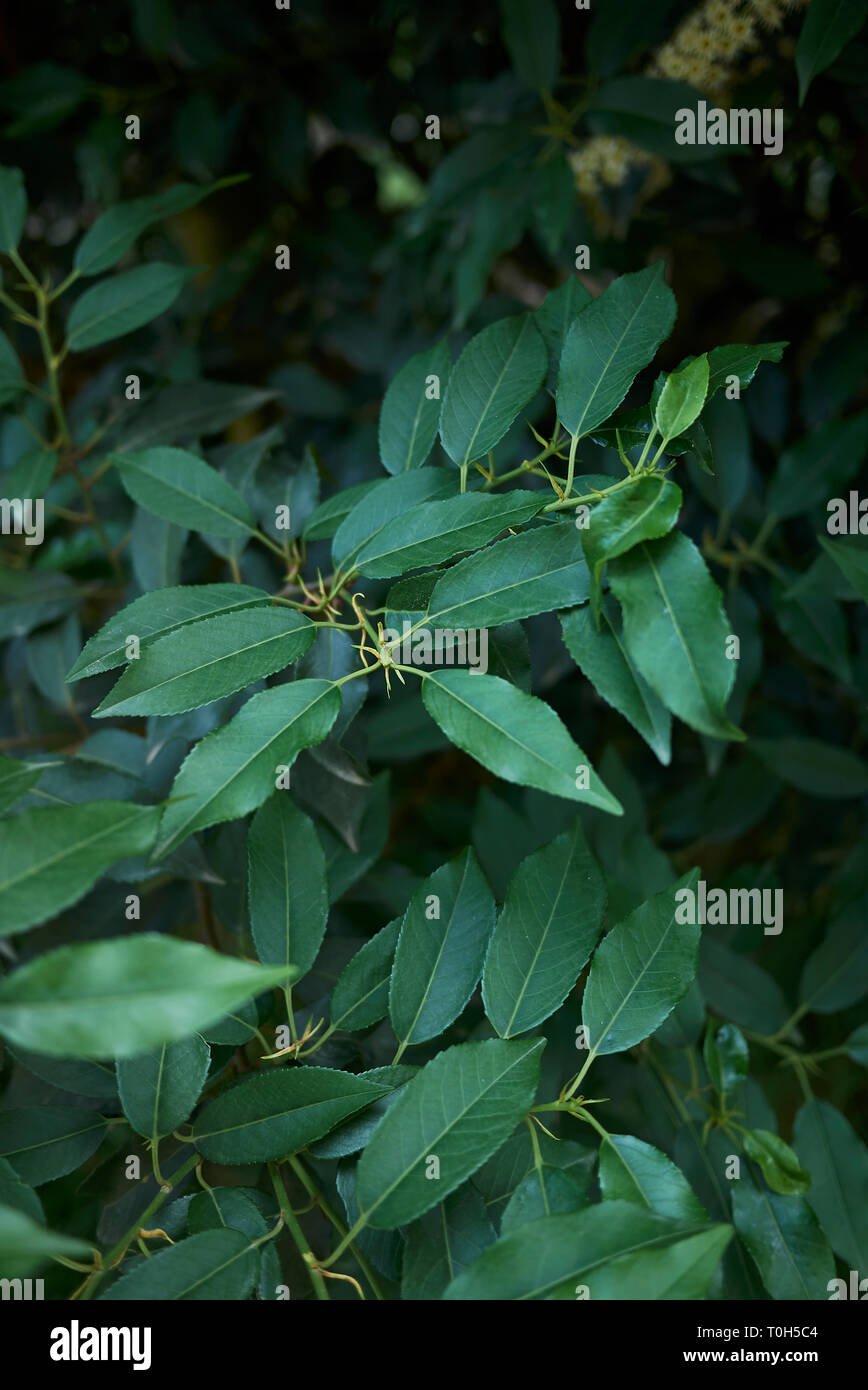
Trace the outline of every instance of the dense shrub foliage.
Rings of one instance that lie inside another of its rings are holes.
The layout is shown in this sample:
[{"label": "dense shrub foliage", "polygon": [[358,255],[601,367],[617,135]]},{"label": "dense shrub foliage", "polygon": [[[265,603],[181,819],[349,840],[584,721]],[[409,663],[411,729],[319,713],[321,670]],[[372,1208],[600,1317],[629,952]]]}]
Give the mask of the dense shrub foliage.
[{"label": "dense shrub foliage", "polygon": [[0,823],[0,1277],[42,1276],[58,1299],[830,1299],[868,1276],[868,1153],[860,1133],[868,1061],[866,905],[868,498],[864,242],[868,140],[863,0],[563,3],[240,6],[135,2],[58,7],[51,53],[26,14],[11,20],[15,68],[0,85],[6,133],[0,177],[2,480]]}]

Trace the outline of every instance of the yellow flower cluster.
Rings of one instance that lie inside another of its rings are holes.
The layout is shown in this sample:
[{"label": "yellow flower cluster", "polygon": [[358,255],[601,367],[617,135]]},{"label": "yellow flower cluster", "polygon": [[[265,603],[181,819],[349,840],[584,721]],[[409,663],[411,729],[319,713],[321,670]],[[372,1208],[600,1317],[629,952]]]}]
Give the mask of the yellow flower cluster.
[{"label": "yellow flower cluster", "polygon": [[669,169],[663,160],[637,147],[623,136],[593,136],[578,149],[567,156],[574,175],[577,190],[588,200],[590,212],[601,233],[605,230],[607,215],[597,196],[606,187],[614,188],[622,185],[631,169],[644,169],[645,175],[637,194],[637,201],[643,201],[658,191],[672,178]]}]

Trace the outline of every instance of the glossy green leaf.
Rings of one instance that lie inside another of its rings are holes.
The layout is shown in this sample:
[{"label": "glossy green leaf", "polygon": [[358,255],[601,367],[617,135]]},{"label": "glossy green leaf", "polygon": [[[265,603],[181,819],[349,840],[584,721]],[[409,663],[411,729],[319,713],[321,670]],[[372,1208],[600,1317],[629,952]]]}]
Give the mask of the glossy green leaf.
[{"label": "glossy green leaf", "polygon": [[[360,1158],[357,1174],[357,1197],[369,1226],[389,1230],[417,1218],[456,1189],[500,1147],[531,1106],[536,1092],[543,1040],[507,1042],[497,1041],[459,1044],[438,1054],[405,1089],[380,1125]],[[439,1179],[425,1178],[431,1156],[439,1160]]]},{"label": "glossy green leaf", "polygon": [[623,810],[615,797],[609,792],[554,711],[541,700],[522,691],[498,677],[466,671],[437,671],[426,676],[422,694],[427,711],[452,742],[502,779],[535,788],[575,801],[582,801],[615,815]]},{"label": "glossy green leaf", "polygon": [[76,806],[54,806],[24,811],[4,825],[0,847],[0,935],[7,935],[41,923],[80,899],[104,872],[121,859],[147,853],[153,843],[161,809],[117,801],[99,800]]},{"label": "glossy green leaf", "polygon": [[496,321],[482,330],[465,347],[452,371],[443,400],[440,418],[440,434],[445,451],[455,463],[464,466],[486,455],[499,441],[520,412],[531,400],[543,382],[547,364],[546,348],[529,314]]},{"label": "glossy green leaf", "polygon": [[868,1150],[844,1115],[829,1102],[810,1099],[802,1105],[795,1119],[793,1142],[799,1160],[810,1173],[811,1181],[807,1199],[834,1251],[850,1267],[862,1271],[868,1267]]},{"label": "glossy green leaf", "polygon": [[221,1229],[194,1235],[156,1253],[118,1280],[100,1297],[100,1301],[240,1300],[246,1297],[255,1282],[259,1265],[257,1252],[251,1248],[248,1237],[237,1230]]},{"label": "glossy green leaf", "polygon": [[178,713],[204,705],[243,688],[294,663],[312,645],[317,629],[302,615],[286,609],[263,607],[206,618],[151,641],[136,661],[131,661],[113,689],[96,709],[93,717],[159,715]]},{"label": "glossy green leaf", "polygon": [[386,578],[401,575],[409,570],[439,564],[459,554],[486,545],[508,528],[524,524],[545,505],[544,495],[516,490],[502,494],[465,494],[443,500],[419,503],[403,515],[390,522],[356,554],[354,566],[361,574],[373,578]]},{"label": "glossy green leaf", "polygon": [[646,741],[661,763],[668,765],[671,758],[671,715],[638,671],[625,645],[616,603],[611,599],[603,599],[598,629],[589,606],[572,609],[559,615],[564,641],[571,656],[594,687],[598,695],[627,719]]},{"label": "glossy green leaf", "polygon": [[244,499],[216,470],[192,453],[181,449],[159,447],[114,456],[114,462],[126,490],[132,499],[147,510],[169,521],[214,536],[230,538],[247,537],[255,528],[254,518]]},{"label": "glossy green leaf", "polygon": [[171,1133],[187,1121],[198,1100],[207,1077],[211,1059],[210,1049],[202,1037],[193,1035],[171,1043],[164,1043],[152,1051],[121,1059],[117,1062],[117,1082],[124,1113],[135,1131],[152,1141]]},{"label": "glossy green leaf", "polygon": [[341,703],[340,690],[329,681],[301,680],[253,695],[233,719],[195,745],[178,772],[159,829],[155,858],[162,859],[197,829],[237,818],[260,805],[275,788],[279,767],[289,768],[300,750],[322,742],[337,717]]},{"label": "glossy green leaf", "polygon": [[630,487],[605,498],[592,509],[588,526],[581,531],[583,547],[591,575],[591,609],[598,626],[602,598],[601,583],[603,569],[607,562],[625,554],[641,542],[665,536],[675,525],[683,501],[681,490],[662,476],[641,477]]},{"label": "glossy green leaf", "polygon": [[743,1165],[741,1178],[732,1184],[732,1203],[734,1224],[742,1242],[749,1252],[772,1299],[781,1300],[820,1301],[828,1298],[828,1283],[836,1275],[832,1252],[805,1197],[798,1195],[780,1196],[755,1183]]},{"label": "glossy green leaf", "polygon": [[743,1137],[745,1153],[760,1166],[767,1183],[773,1192],[785,1195],[806,1193],[811,1184],[810,1174],[800,1168],[796,1155],[788,1145],[775,1134],[763,1129],[747,1131]]},{"label": "glossy green leaf", "polygon": [[131,332],[161,315],[173,304],[184,287],[199,271],[162,262],[152,262],[131,270],[124,271],[85,290],[72,307],[67,324],[67,337],[70,350],[77,352],[96,346]]},{"label": "glossy green leaf", "polygon": [[169,587],[144,594],[112,617],[88,642],[67,676],[67,680],[73,681],[117,667],[127,661],[126,648],[129,635],[138,637],[142,653],[153,642],[174,632],[187,624],[271,602],[265,590],[228,583]]},{"label": "glossy green leaf", "polygon": [[673,439],[689,428],[698,417],[705,402],[709,384],[709,359],[704,353],[680,369],[667,375],[655,408],[655,424],[663,442]]},{"label": "glossy green leaf", "polygon": [[226,178],[207,185],[179,184],[156,194],[127,201],[108,208],[88,229],[77,245],[73,261],[74,269],[82,276],[92,276],[110,268],[120,260],[143,232],[156,223],[193,207],[216,191],[238,182],[239,178]]},{"label": "glossy green leaf", "polygon": [[644,1141],[629,1135],[610,1135],[601,1143],[599,1177],[603,1199],[634,1202],[673,1220],[701,1223],[706,1219],[705,1211],[680,1169],[660,1151]]},{"label": "glossy green leaf", "polygon": [[35,1187],[78,1169],[99,1147],[107,1132],[106,1119],[91,1110],[69,1106],[36,1105],[19,1109],[7,1109],[0,1112],[0,1153],[24,1182]]},{"label": "glossy green leaf", "polygon": [[416,354],[407,361],[392,380],[385,394],[380,415],[378,433],[380,457],[386,471],[392,475],[418,468],[425,463],[436,438],[442,397],[445,391],[451,367],[451,358],[447,341],[443,340],[430,349]]},{"label": "glossy green leaf", "polygon": [[399,1064],[375,1068],[361,1074],[365,1079],[387,1088],[386,1092],[364,1109],[339,1124],[323,1138],[308,1147],[312,1157],[326,1159],[341,1158],[355,1153],[364,1148],[383,1117],[396,1101],[406,1086],[418,1073],[418,1067]]},{"label": "glossy green leaf", "polygon": [[608,570],[611,587],[622,606],[625,644],[637,668],[666,707],[698,731],[720,739],[744,739],[744,735],[726,717],[725,706],[735,678],[736,663],[726,655],[731,628],[722,606],[721,595],[695,545],[684,535],[677,531],[660,540],[644,543],[611,563]]},{"label": "glossy green leaf", "polygon": [[694,890],[700,874],[695,868],[672,886],[650,898],[608,932],[594,956],[583,999],[582,1016],[593,1055],[623,1051],[654,1032],[686,993],[696,973],[701,927],[677,919],[680,901],[675,895],[682,889]]},{"label": "glossy green leaf", "polygon": [[479,981],[496,913],[494,899],[472,849],[467,848],[456,858],[436,870],[415,891],[403,917],[392,967],[389,998],[389,1012],[393,1028],[403,1048],[439,1036],[462,1012]]},{"label": "glossy green leaf", "polygon": [[284,967],[264,968],[214,951],[205,946],[152,933],[142,933],[121,938],[61,947],[24,964],[0,982],[0,1032],[16,1045],[48,1055],[91,1058],[128,1057],[189,1036],[264,991],[286,983],[290,975]]},{"label": "glossy green leaf", "polygon": [[743,1084],[748,1073],[749,1057],[748,1045],[739,1029],[732,1024],[717,1024],[709,1019],[703,1050],[703,1055],[707,1071],[713,1087],[722,1098],[728,1095],[732,1100],[732,1095]]},{"label": "glossy green leaf", "polygon": [[596,299],[582,311],[572,325],[563,348],[557,386],[557,414],[569,433],[582,437],[607,420],[623,400],[637,373],[651,361],[662,341],[669,335],[675,320],[675,298],[663,279],[662,260],[645,270],[620,276]]},{"label": "glossy green leaf", "polygon": [[577,818],[572,826],[545,847],[525,857],[510,880],[504,905],[492,935],[485,961],[482,989],[486,1014],[500,1036],[511,1038],[538,1026],[560,1006],[575,983],[601,933],[606,902],[605,882]]},{"label": "glossy green leaf", "polygon": [[709,376],[707,399],[711,399],[717,391],[729,385],[728,378],[736,376],[740,392],[751,383],[758,367],[762,361],[780,362],[784,349],[789,345],[786,341],[753,345],[733,344],[713,348],[708,353]]},{"label": "glossy green leaf", "polygon": [[[445,469],[429,467],[415,470],[379,481],[356,501],[334,532],[332,544],[333,562],[348,574],[355,568],[357,555],[374,543],[382,530],[393,520],[403,517],[409,509],[421,502],[445,498],[456,494],[458,482],[454,473]],[[315,534],[323,534],[320,526]]]},{"label": "glossy green leaf", "polygon": [[257,811],[250,824],[248,842],[250,926],[258,959],[265,965],[294,965],[301,979],[312,968],[325,933],[328,905],[325,857],[313,824],[294,804],[285,792],[277,792]]},{"label": "glossy green leaf", "polygon": [[207,1106],[195,1121],[193,1141],[198,1151],[211,1161],[223,1164],[250,1164],[279,1159],[306,1146],[352,1114],[375,1101],[389,1089],[363,1077],[318,1066],[291,1068],[244,1078]]}]

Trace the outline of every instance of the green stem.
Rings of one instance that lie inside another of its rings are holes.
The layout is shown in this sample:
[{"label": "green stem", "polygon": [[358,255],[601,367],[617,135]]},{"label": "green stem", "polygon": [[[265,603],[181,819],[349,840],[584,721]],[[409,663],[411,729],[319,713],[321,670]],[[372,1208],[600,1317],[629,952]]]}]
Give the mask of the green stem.
[{"label": "green stem", "polygon": [[632,486],[640,476],[638,470],[635,474],[627,477],[608,487],[591,493],[564,498],[555,502],[547,504],[542,510],[546,513],[576,506],[580,504],[598,501],[626,487]]},{"label": "green stem", "polygon": [[[288,1161],[314,1203],[315,1202],[342,1238],[349,1234],[349,1228],[334,1211],[330,1204],[318,1188],[297,1155],[291,1155]],[[349,1248],[366,1277],[373,1293],[378,1300],[383,1301],[384,1296],[370,1263],[355,1243],[350,1242]]]},{"label": "green stem", "polygon": [[158,1194],[123,1237],[104,1257],[102,1270],[94,1272],[80,1296],[82,1301],[91,1299],[104,1275],[121,1261],[128,1247],[137,1237],[139,1230],[149,1224],[149,1219],[163,1203],[174,1188],[199,1161],[199,1155],[194,1153],[170,1178],[166,1180]]},{"label": "green stem", "polygon": [[291,1207],[277,1163],[269,1162],[268,1167],[275,1193],[287,1227],[308,1270],[316,1297],[322,1301],[329,1301],[330,1297],[322,1274],[316,1266],[315,1257],[300,1225]]}]

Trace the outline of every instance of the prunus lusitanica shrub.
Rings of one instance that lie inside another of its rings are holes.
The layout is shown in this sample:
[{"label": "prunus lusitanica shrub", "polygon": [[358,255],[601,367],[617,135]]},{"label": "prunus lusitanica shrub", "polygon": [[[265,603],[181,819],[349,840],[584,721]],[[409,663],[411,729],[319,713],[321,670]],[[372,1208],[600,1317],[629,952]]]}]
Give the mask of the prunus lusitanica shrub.
[{"label": "prunus lusitanica shrub", "polygon": [[[130,93],[105,97],[98,53],[74,69],[36,63],[0,86],[15,162],[0,168],[3,699],[0,766],[0,1028],[6,1096],[0,1115],[0,1277],[44,1276],[50,1298],[822,1299],[851,1296],[850,1271],[868,1275],[867,1152],[857,1132],[868,1055],[865,831],[868,513],[858,482],[868,447],[865,310],[843,257],[859,174],[835,172],[865,79],[853,17],[823,0],[790,17],[776,0],[743,6],[752,68],[740,159],[728,147],[744,54],[715,7],[627,5],[629,23],[536,0],[504,0],[482,23],[475,87],[439,17],[416,5],[366,41],[391,53],[383,96],[373,93],[363,44],[344,110],[328,83],[330,9],[245,21],[235,59],[283,94],[247,178],[241,146],[265,126],[255,87],[226,106],[226,69],[172,6],[133,5]],[[764,210],[740,246],[738,326],[726,311],[729,245],[714,232],[740,194]],[[264,56],[271,25],[322,51],[299,96]],[[30,160],[36,146],[76,152],[56,178],[59,212]],[[377,105],[415,64],[428,74],[418,110]],[[720,294],[710,308],[680,269],[686,234]],[[756,58],[760,18],[793,45]],[[222,4],[212,18],[218,54],[236,6]],[[340,228],[319,246],[303,210]],[[63,214],[77,177],[89,215]],[[247,238],[238,230],[251,201],[263,214]],[[783,243],[762,242],[770,207]],[[293,207],[270,216],[268,187]],[[236,236],[219,247],[221,207]],[[179,54],[200,74],[190,95]]]}]

